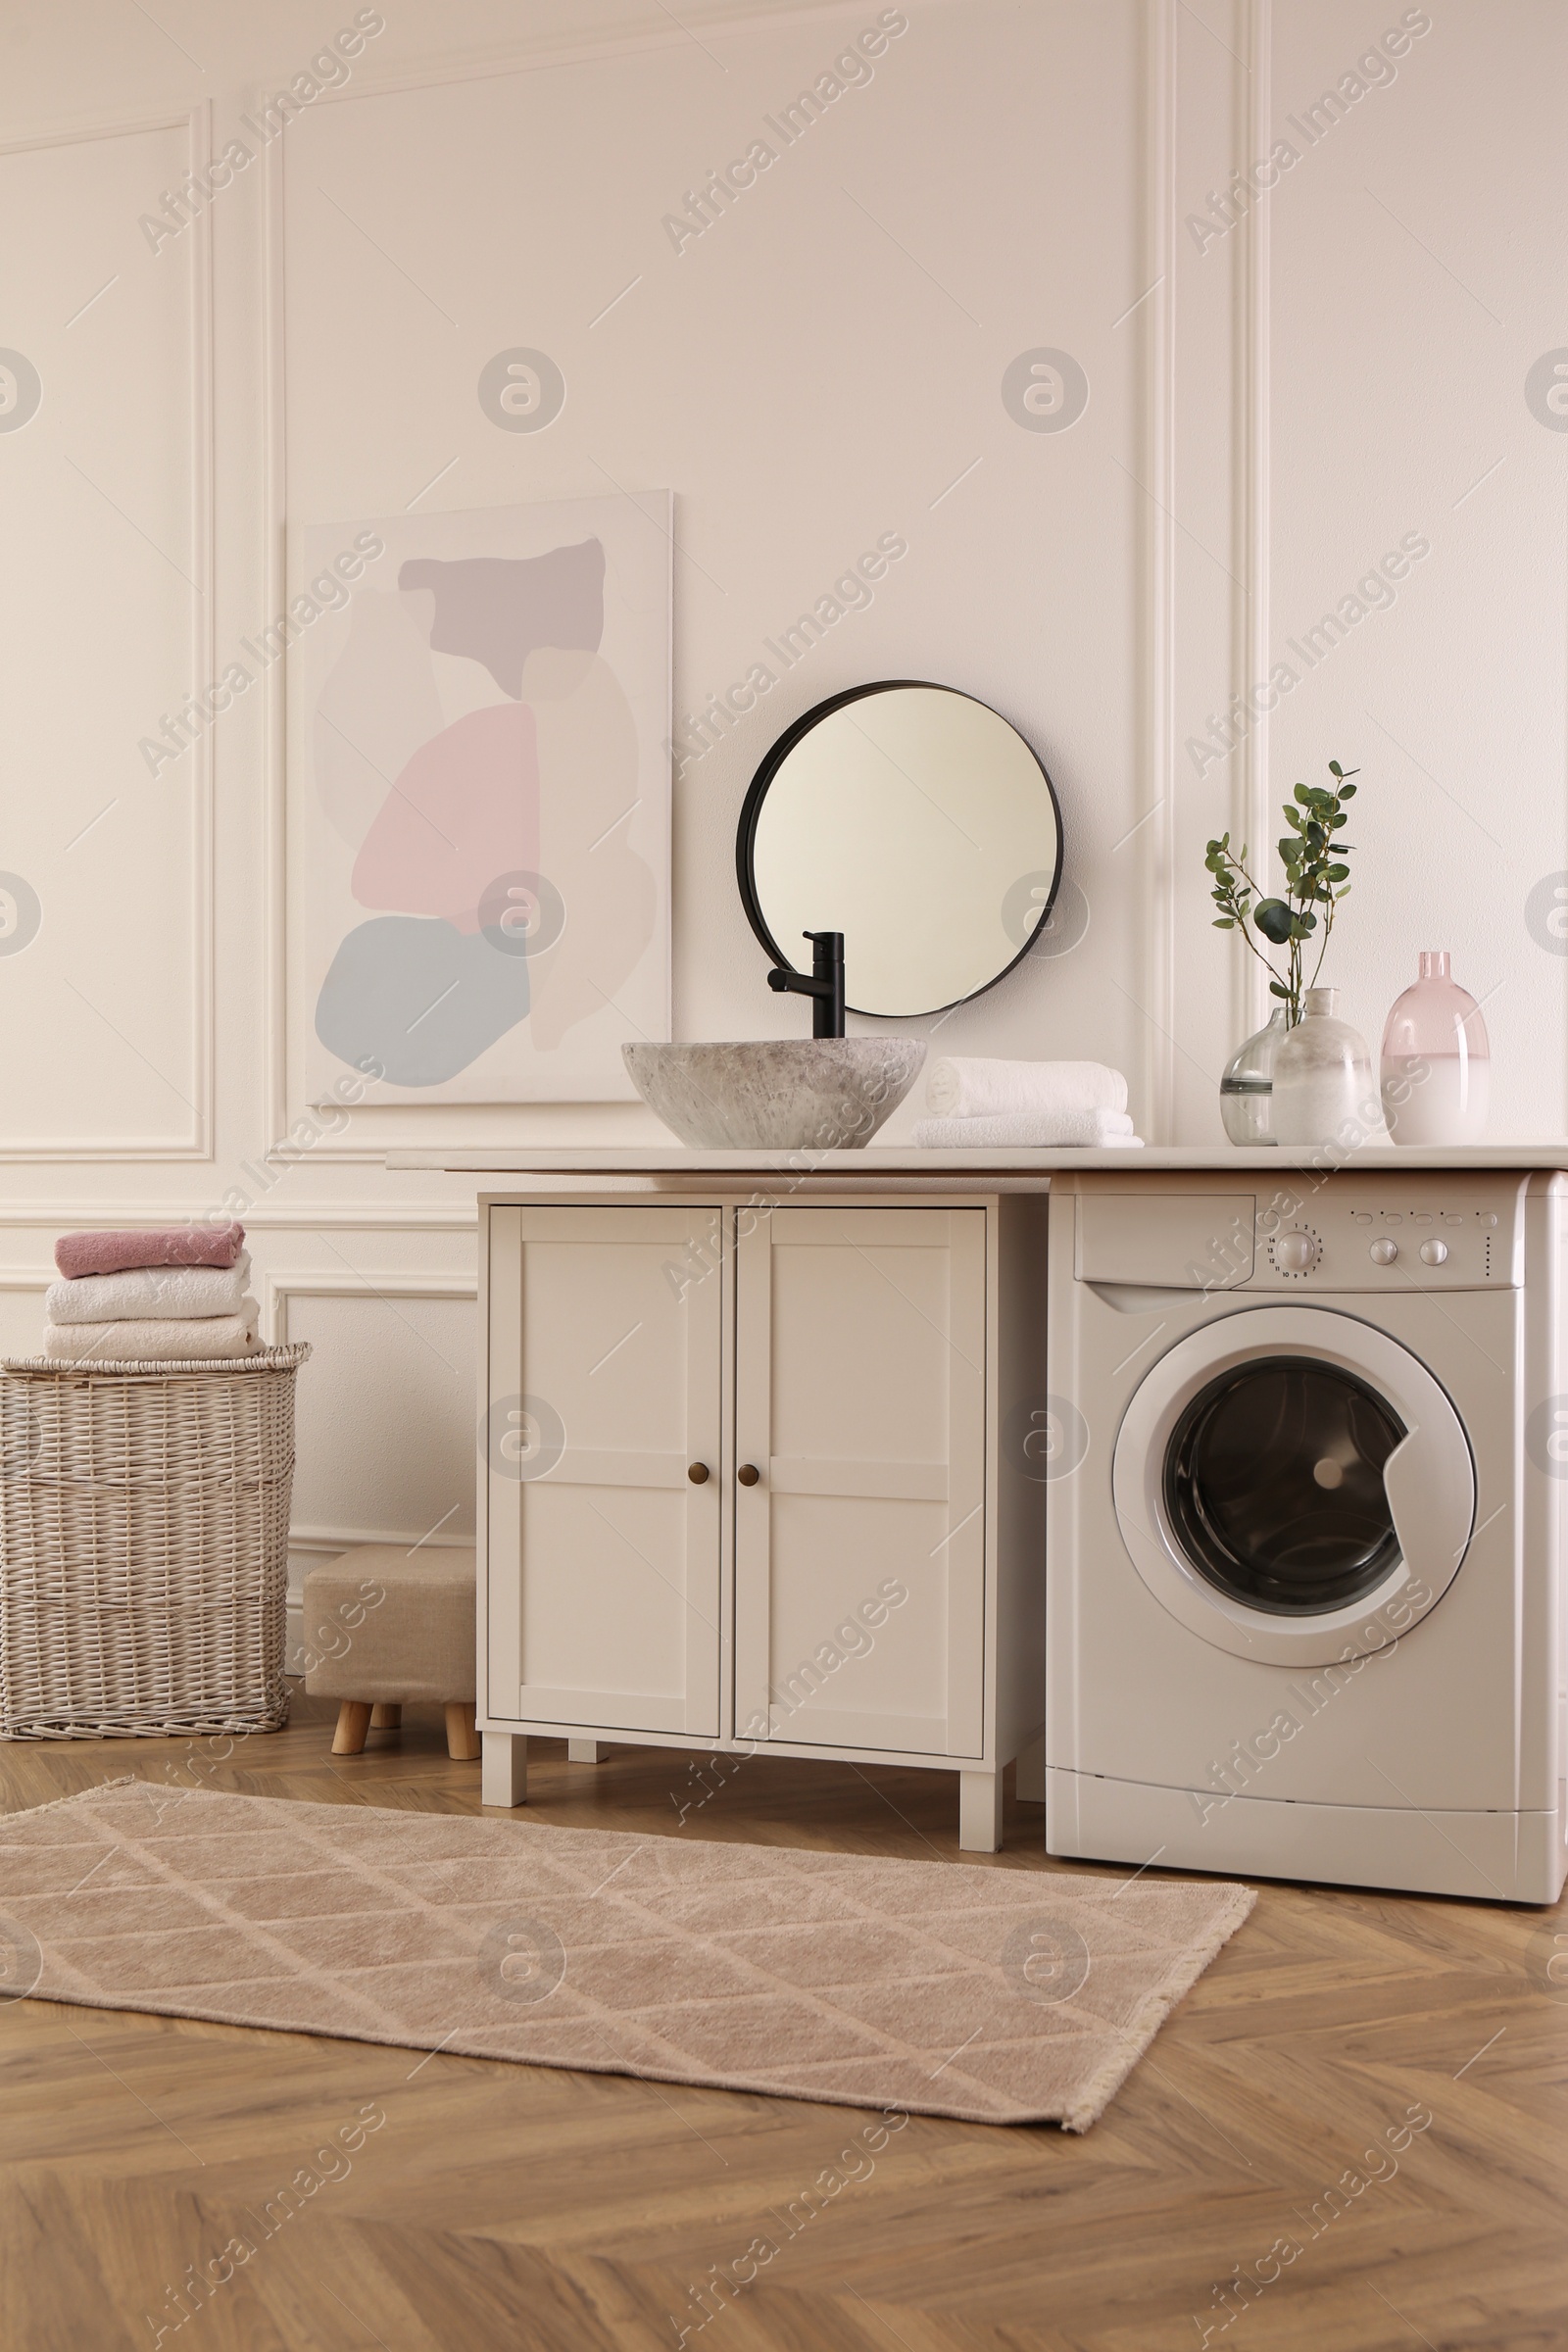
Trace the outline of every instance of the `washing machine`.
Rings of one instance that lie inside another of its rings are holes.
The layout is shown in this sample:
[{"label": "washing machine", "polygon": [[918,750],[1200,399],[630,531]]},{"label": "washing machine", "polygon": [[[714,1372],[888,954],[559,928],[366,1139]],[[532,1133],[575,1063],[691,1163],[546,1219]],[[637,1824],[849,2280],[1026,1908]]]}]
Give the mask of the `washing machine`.
[{"label": "washing machine", "polygon": [[1047,1849],[1054,1855],[1536,1903],[1554,1901],[1565,1878],[1562,1559],[1568,1423],[1559,1269],[1564,1178],[1549,1174],[1281,1170],[1277,1175],[1083,1173],[1054,1179],[1051,1200],[1047,1480]]}]

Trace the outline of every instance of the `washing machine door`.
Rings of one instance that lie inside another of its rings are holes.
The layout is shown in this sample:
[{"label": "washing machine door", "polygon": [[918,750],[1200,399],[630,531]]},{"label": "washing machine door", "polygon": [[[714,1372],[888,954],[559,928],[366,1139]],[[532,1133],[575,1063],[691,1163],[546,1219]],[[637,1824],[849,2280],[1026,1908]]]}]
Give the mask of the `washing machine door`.
[{"label": "washing machine door", "polygon": [[1272,1663],[1320,1663],[1386,1649],[1435,1604],[1459,1571],[1473,1531],[1476,1491],[1472,1452],[1455,1408],[1426,1366],[1387,1333],[1349,1314],[1315,1308],[1272,1307],[1230,1313],[1178,1343],[1146,1374],[1123,1418],[1112,1460],[1115,1508],[1129,1552],[1148,1589],[1188,1629],[1231,1653]]}]

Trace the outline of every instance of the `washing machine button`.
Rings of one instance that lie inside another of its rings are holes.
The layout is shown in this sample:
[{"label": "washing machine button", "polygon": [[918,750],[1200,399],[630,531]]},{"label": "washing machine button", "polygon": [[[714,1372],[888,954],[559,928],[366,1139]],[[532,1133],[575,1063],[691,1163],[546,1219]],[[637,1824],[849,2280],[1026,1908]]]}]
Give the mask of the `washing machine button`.
[{"label": "washing machine button", "polygon": [[1448,1248],[1445,1242],[1435,1239],[1430,1239],[1422,1243],[1419,1253],[1424,1263],[1429,1266],[1438,1266],[1446,1261],[1448,1254]]},{"label": "washing machine button", "polygon": [[1394,1263],[1399,1255],[1398,1244],[1390,1237],[1381,1237],[1370,1244],[1369,1254],[1373,1261],[1380,1265],[1388,1265]]},{"label": "washing machine button", "polygon": [[1279,1238],[1273,1249],[1274,1262],[1279,1271],[1294,1274],[1301,1274],[1308,1271],[1316,1264],[1319,1254],[1318,1245],[1311,1235],[1298,1232],[1288,1232]]}]

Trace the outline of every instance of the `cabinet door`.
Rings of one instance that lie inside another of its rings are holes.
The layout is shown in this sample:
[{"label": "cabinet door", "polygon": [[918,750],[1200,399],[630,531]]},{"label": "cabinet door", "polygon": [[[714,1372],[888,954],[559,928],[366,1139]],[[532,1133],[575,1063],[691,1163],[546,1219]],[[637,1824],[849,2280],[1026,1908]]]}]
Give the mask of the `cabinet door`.
[{"label": "cabinet door", "polygon": [[[721,1215],[717,1208],[606,1206],[490,1208],[488,1290],[488,1406],[483,1434],[487,1513],[488,1712],[502,1719],[713,1736],[719,1731],[722,1286]],[[688,1476],[695,1463],[710,1472],[701,1485]]]},{"label": "cabinet door", "polygon": [[743,1234],[737,1249],[736,1465],[760,1470],[756,1485],[736,1485],[736,1734],[799,1743],[973,1757],[983,1750],[985,1613],[985,1211],[807,1207],[778,1209]]}]

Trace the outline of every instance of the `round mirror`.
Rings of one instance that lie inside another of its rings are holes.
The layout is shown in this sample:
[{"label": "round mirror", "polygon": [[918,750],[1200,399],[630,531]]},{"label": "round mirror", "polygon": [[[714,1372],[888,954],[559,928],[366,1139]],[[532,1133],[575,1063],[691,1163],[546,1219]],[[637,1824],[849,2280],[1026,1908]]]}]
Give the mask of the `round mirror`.
[{"label": "round mirror", "polygon": [[814,931],[843,933],[847,1006],[861,1013],[899,1018],[936,1013],[992,986],[1026,954],[1048,919],[1059,881],[1062,851],[1059,812],[1051,780],[1035,752],[1000,713],[957,690],[915,681],[885,681],[838,694],[808,712],[778,740],[756,773],[743,808],[736,851],[740,891],[753,929],[775,964],[808,971],[801,935]]}]

